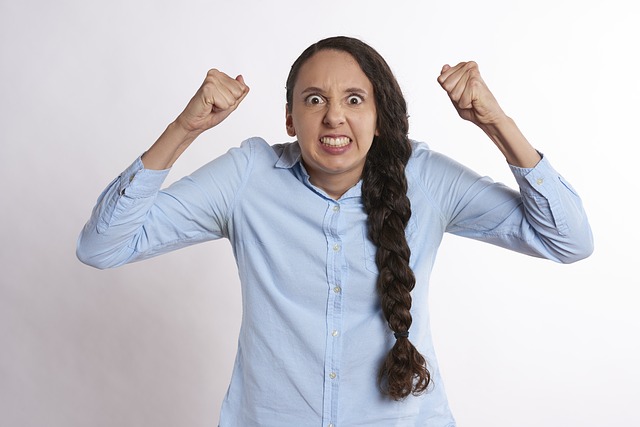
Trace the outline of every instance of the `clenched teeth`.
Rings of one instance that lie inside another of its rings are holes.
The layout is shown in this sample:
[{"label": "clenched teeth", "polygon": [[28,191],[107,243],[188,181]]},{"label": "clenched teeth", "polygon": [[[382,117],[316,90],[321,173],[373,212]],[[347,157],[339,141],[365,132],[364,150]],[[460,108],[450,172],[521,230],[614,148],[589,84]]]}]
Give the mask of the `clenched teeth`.
[{"label": "clenched teeth", "polygon": [[320,139],[321,143],[327,145],[334,147],[342,147],[348,145],[350,141],[350,138],[346,137],[340,137],[336,138],[328,137],[323,137],[321,138]]}]

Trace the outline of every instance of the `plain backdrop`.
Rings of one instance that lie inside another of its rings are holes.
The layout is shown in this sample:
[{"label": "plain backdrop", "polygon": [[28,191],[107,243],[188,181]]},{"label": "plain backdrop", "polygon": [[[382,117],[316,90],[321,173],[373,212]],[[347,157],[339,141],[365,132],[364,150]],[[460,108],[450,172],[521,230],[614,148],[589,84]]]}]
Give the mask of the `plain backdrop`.
[{"label": "plain backdrop", "polygon": [[210,67],[244,76],[252,92],[229,120],[200,138],[175,165],[167,184],[256,134],[273,143],[290,140],[284,128],[284,83],[291,63],[305,47],[323,37],[338,34],[357,36],[374,46],[389,61],[408,99],[412,138],[426,141],[434,148],[499,181],[515,185],[503,158],[481,131],[459,118],[436,79],[443,64],[473,59],[506,112],[513,117],[530,140],[581,193],[594,231],[597,251],[587,260],[563,266],[453,236],[445,237],[433,275],[430,307],[436,346],[452,409],[461,427],[640,426],[640,333],[638,259],[638,132],[640,88],[638,73],[639,16],[630,0],[518,0],[402,1],[335,1],[77,0],[0,0],[0,427],[217,426],[219,408],[229,381],[241,317],[239,283],[228,241],[211,242],[114,270],[101,271],[82,265],[75,257],[75,240],[101,190],[155,140],[192,97]]}]

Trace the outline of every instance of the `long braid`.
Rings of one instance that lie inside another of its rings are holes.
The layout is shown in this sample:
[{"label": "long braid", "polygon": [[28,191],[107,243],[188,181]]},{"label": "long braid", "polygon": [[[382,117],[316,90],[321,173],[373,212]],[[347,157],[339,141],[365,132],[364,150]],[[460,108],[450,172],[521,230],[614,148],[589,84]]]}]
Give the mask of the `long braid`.
[{"label": "long braid", "polygon": [[392,143],[376,140],[369,154],[364,168],[362,190],[365,209],[368,214],[368,226],[369,238],[377,246],[376,261],[379,271],[376,287],[381,301],[382,311],[390,328],[396,335],[397,339],[380,368],[378,377],[381,388],[394,399],[399,400],[411,394],[419,394],[425,391],[430,381],[430,375],[424,358],[408,339],[409,329],[412,323],[411,308],[412,303],[411,292],[415,285],[415,277],[409,265],[410,251],[405,235],[405,229],[411,215],[410,201],[406,195],[407,183],[404,171],[410,152],[409,141],[405,140]]},{"label": "long braid", "polygon": [[300,67],[317,52],[327,48],[347,52],[355,59],[372,84],[377,108],[377,127],[378,133],[367,156],[362,177],[362,199],[368,218],[368,231],[370,240],[377,246],[376,261],[379,271],[376,285],[384,317],[396,337],[396,341],[380,368],[378,378],[381,390],[395,400],[400,400],[411,394],[417,395],[426,391],[431,379],[424,358],[408,339],[409,329],[412,323],[411,308],[411,292],[415,285],[415,278],[410,266],[410,251],[405,234],[405,229],[411,216],[410,202],[407,196],[407,184],[405,168],[411,154],[411,148],[408,138],[408,123],[406,103],[398,84],[385,60],[371,47],[359,40],[347,37],[333,37],[320,41],[306,49],[293,64],[286,85],[288,106],[292,108],[292,93]]}]

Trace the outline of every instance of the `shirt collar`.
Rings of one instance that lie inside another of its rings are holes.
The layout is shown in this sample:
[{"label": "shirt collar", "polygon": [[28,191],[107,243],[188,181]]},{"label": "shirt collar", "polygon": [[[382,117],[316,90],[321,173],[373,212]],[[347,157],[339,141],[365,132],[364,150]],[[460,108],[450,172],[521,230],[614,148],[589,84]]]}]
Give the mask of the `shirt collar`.
[{"label": "shirt collar", "polygon": [[[324,191],[312,185],[308,174],[301,161],[301,152],[299,143],[297,141],[283,145],[283,149],[278,160],[275,165],[276,168],[285,169],[293,169],[295,175],[311,189],[326,198],[329,198]],[[349,199],[359,199],[361,195],[361,189],[362,181],[360,180],[357,184],[346,192],[340,199],[342,201]]]},{"label": "shirt collar", "polygon": [[293,168],[296,164],[300,163],[301,157],[301,153],[299,145],[297,141],[288,144],[284,144],[284,148],[278,160],[275,165],[276,168]]}]

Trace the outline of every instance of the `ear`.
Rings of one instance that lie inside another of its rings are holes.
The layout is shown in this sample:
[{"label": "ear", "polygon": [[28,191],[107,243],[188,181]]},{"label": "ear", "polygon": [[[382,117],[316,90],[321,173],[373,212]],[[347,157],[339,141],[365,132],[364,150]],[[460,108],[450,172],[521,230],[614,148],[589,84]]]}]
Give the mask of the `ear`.
[{"label": "ear", "polygon": [[290,111],[289,110],[289,106],[288,103],[285,107],[285,122],[287,133],[288,135],[292,137],[296,136],[296,132],[293,123],[292,115]]}]

